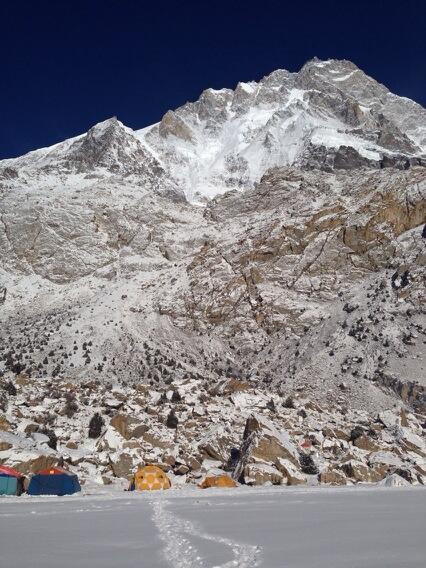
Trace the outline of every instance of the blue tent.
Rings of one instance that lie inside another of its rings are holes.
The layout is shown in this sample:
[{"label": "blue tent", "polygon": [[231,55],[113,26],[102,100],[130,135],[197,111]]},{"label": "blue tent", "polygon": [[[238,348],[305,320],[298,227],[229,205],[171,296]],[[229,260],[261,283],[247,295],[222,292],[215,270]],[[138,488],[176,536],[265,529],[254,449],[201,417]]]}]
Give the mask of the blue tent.
[{"label": "blue tent", "polygon": [[27,492],[30,495],[56,495],[58,496],[69,495],[80,491],[81,489],[77,476],[61,468],[53,468],[51,469],[43,470],[34,475],[31,479]]},{"label": "blue tent", "polygon": [[0,465],[0,495],[20,495],[24,491],[23,484],[23,478],[22,474],[9,467]]},{"label": "blue tent", "polygon": [[12,476],[2,475],[0,473],[0,495],[18,495],[18,479]]}]

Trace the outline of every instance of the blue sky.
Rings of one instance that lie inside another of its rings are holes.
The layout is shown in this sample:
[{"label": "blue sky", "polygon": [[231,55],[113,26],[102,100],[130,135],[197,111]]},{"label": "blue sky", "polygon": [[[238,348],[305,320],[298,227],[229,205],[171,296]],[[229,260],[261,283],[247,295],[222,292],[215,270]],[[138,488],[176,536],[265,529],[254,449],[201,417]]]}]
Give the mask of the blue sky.
[{"label": "blue sky", "polygon": [[257,80],[278,67],[297,71],[311,57],[350,59],[364,70],[398,94],[412,98],[426,106],[426,4],[423,0],[317,1],[206,1],[146,2],[142,0],[61,0],[13,1],[4,0],[0,4],[1,35],[0,100],[0,158],[16,156],[36,148],[52,144],[85,131],[95,123],[114,115],[132,128],[140,128],[158,121],[167,110],[196,99],[204,88],[234,87],[239,80]]}]

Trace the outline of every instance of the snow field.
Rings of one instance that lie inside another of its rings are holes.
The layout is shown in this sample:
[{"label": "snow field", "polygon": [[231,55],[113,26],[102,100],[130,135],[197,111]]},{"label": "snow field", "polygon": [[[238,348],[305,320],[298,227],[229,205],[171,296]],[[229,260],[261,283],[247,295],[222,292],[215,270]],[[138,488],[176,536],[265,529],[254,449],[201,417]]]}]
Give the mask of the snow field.
[{"label": "snow field", "polygon": [[187,488],[179,491],[123,494],[117,492],[59,498],[45,497],[3,498],[0,502],[0,544],[2,568],[49,568],[60,564],[64,568],[83,566],[89,568],[129,567],[141,566],[148,568],[252,568],[256,567],[275,568],[423,568],[426,555],[424,532],[426,493],[423,488],[269,488],[201,491]]}]

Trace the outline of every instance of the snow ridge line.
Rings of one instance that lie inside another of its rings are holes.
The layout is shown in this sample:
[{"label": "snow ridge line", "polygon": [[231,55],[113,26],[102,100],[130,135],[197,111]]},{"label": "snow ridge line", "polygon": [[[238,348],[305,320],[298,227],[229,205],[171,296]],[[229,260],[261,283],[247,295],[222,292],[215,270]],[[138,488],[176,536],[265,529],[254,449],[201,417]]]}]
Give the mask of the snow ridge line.
[{"label": "snow ridge line", "polygon": [[181,518],[167,509],[168,501],[161,498],[152,500],[150,504],[153,510],[153,520],[159,532],[159,536],[165,544],[164,553],[169,564],[175,568],[208,568],[200,554],[191,543],[191,536],[211,541],[230,548],[234,556],[233,560],[220,565],[216,565],[211,568],[256,568],[259,564],[260,547],[238,543],[230,539],[206,533],[199,529],[193,522]]}]

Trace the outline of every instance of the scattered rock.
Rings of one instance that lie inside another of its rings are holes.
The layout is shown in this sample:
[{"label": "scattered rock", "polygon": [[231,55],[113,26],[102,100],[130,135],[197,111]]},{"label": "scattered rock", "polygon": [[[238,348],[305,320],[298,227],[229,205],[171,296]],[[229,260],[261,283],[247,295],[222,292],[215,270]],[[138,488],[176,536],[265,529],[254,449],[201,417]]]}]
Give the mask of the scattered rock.
[{"label": "scattered rock", "polygon": [[244,469],[243,476],[244,483],[248,485],[263,485],[267,484],[278,485],[282,484],[283,480],[283,475],[274,467],[270,465],[261,463],[248,464]]},{"label": "scattered rock", "polygon": [[410,484],[407,480],[395,473],[388,475],[381,483],[383,485],[389,487],[396,487],[409,486]]},{"label": "scattered rock", "polygon": [[126,453],[121,453],[121,454],[110,459],[110,465],[114,476],[120,478],[128,478],[132,473],[134,465],[132,456]]},{"label": "scattered rock", "polygon": [[115,428],[120,434],[126,440],[130,439],[129,426],[129,421],[128,417],[122,414],[116,414],[110,421],[111,426]]},{"label": "scattered rock", "polygon": [[287,485],[301,485],[307,483],[307,479],[300,469],[297,468],[293,463],[286,459],[280,458],[275,459],[275,466],[283,475],[287,480]]},{"label": "scattered rock", "polygon": [[327,470],[320,473],[318,477],[319,482],[323,484],[336,485],[347,485],[347,479],[342,473],[335,470]]},{"label": "scattered rock", "polygon": [[372,468],[368,467],[365,463],[355,460],[350,460],[342,464],[342,469],[348,477],[350,477],[359,482],[374,483],[380,481],[385,476],[386,467],[384,471],[380,466],[376,466]]},{"label": "scattered rock", "polygon": [[373,452],[377,451],[380,449],[379,447],[372,439],[365,435],[362,435],[357,438],[353,442],[355,446],[361,449],[366,451]]},{"label": "scattered rock", "polygon": [[26,475],[36,472],[43,469],[48,469],[56,466],[63,467],[63,458],[52,455],[43,455],[36,458],[25,461],[12,464],[13,468]]},{"label": "scattered rock", "polygon": [[172,409],[168,415],[167,417],[166,424],[168,428],[175,429],[178,427],[179,421],[173,409]]},{"label": "scattered rock", "polygon": [[0,430],[8,432],[11,430],[11,425],[7,419],[4,416],[0,415]]},{"label": "scattered rock", "polygon": [[390,410],[387,410],[380,413],[379,413],[378,417],[381,422],[388,428],[391,428],[396,426],[400,424],[400,420],[399,416],[394,413],[394,412]]}]

